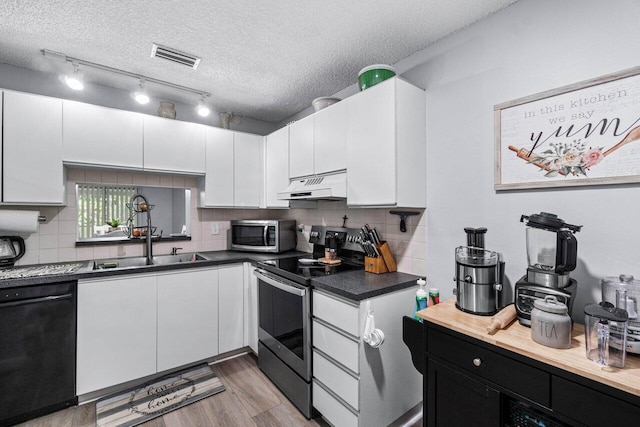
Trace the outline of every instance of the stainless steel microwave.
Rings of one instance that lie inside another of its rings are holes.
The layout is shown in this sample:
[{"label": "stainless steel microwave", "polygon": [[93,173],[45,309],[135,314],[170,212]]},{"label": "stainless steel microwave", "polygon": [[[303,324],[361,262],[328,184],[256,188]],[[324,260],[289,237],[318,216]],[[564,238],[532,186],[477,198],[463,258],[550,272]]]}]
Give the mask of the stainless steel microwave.
[{"label": "stainless steel microwave", "polygon": [[235,220],[231,222],[231,231],[229,249],[241,251],[278,253],[296,248],[297,241],[296,226],[296,220]]}]

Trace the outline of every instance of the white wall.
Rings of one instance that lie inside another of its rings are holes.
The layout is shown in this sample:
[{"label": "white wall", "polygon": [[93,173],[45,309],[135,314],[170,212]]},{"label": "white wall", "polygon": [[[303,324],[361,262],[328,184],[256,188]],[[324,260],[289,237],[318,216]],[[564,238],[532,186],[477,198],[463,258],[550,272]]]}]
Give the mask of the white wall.
[{"label": "white wall", "polygon": [[578,293],[573,312],[574,320],[581,321],[585,302],[600,301],[599,279],[626,273],[640,278],[640,227],[640,186],[635,185],[498,192],[494,190],[494,148],[493,109],[494,105],[547,90],[637,66],[640,41],[633,30],[640,15],[640,2],[633,0],[610,2],[598,0],[521,0],[513,5],[482,21],[462,30],[404,61],[402,66],[415,65],[402,76],[427,90],[427,207],[426,214],[427,274],[430,285],[441,288],[441,297],[452,297],[454,266],[454,248],[466,244],[464,226],[487,227],[486,248],[503,253],[506,263],[506,276],[512,286],[526,272],[525,227],[519,220],[521,214],[551,212],[570,223],[585,226],[578,234],[578,268],[571,274],[578,282]]},{"label": "white wall", "polygon": [[[25,207],[17,209],[36,210],[46,217],[46,221],[38,224],[38,232],[31,234],[19,234],[26,239],[26,255],[18,261],[17,265],[78,261],[117,257],[142,256],[144,251],[144,240],[134,244],[119,244],[76,247],[77,207],[75,188],[78,182],[134,185],[144,187],[191,188],[190,222],[191,240],[154,243],[154,254],[168,254],[173,246],[182,248],[181,252],[226,250],[227,246],[227,233],[232,219],[295,219],[299,225],[304,225],[304,232],[298,234],[298,250],[311,252],[313,248],[308,242],[311,225],[342,226],[345,214],[348,218],[346,227],[359,228],[366,223],[376,228],[388,243],[396,259],[399,271],[425,276],[426,272],[425,215],[408,217],[407,233],[399,232],[399,217],[388,213],[389,209],[348,209],[344,201],[319,202],[317,209],[268,210],[260,209],[201,209],[196,206],[197,178],[188,176],[138,172],[69,168],[67,172],[67,207]],[[217,222],[220,233],[216,235],[211,234],[212,222]],[[147,194],[152,204],[162,203],[154,199],[152,194]],[[157,218],[152,215],[152,223],[161,226]],[[165,229],[165,235],[170,233]]]}]

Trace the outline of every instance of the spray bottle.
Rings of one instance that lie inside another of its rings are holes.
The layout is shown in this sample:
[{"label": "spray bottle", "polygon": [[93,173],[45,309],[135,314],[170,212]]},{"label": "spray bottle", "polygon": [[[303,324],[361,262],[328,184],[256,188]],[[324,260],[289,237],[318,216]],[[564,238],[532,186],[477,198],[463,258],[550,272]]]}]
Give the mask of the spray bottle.
[{"label": "spray bottle", "polygon": [[416,281],[419,287],[416,293],[415,304],[413,315],[414,319],[422,322],[422,318],[418,317],[416,313],[421,310],[427,308],[428,298],[428,293],[426,289],[426,280],[421,278]]}]

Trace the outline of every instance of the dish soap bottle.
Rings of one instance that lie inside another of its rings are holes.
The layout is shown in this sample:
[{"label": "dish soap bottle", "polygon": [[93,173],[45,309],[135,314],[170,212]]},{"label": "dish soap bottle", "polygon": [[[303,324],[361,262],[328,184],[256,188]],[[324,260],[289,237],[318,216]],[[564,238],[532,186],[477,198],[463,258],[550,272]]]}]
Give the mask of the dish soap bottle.
[{"label": "dish soap bottle", "polygon": [[417,284],[419,285],[419,289],[417,290],[415,300],[415,304],[413,316],[415,320],[422,322],[422,318],[418,317],[416,313],[421,310],[427,308],[428,298],[428,293],[426,289],[426,280],[421,278],[417,280]]}]

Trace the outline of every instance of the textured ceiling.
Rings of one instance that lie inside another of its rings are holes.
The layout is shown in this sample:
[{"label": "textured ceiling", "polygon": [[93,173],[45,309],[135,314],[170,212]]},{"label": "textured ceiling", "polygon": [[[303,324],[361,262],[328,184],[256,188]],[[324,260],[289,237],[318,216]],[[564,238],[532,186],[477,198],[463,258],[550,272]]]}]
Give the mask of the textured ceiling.
[{"label": "textured ceiling", "polygon": [[[516,1],[512,0],[374,0],[362,1],[326,0],[322,1],[290,0],[269,1],[251,0],[218,1],[194,0],[110,0],[98,2],[82,0],[3,0],[0,5],[0,63],[51,73],[65,73],[72,69],[71,65],[50,60],[41,55],[41,49],[56,51],[70,56],[212,93],[209,100],[216,111],[225,111],[270,122],[278,122],[308,107],[315,97],[331,95],[357,82],[358,71],[367,65],[381,63],[392,65],[448,35]],[[201,56],[202,61],[197,70],[149,56],[153,42]],[[84,80],[124,89],[135,88],[137,81],[84,67]],[[152,96],[193,103],[198,97],[148,83],[147,89]]]}]

